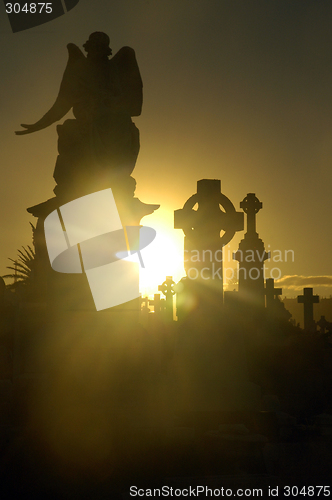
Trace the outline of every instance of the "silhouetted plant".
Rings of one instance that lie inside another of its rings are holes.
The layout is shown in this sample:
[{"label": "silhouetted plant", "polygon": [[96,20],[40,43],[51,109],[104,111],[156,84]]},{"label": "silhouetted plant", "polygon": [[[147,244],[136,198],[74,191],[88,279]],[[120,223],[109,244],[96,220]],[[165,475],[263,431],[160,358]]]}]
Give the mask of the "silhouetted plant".
[{"label": "silhouetted plant", "polygon": [[[5,278],[10,278],[14,280],[14,282],[6,286],[9,288],[14,288],[20,285],[27,285],[30,283],[34,273],[35,259],[35,249],[28,245],[27,247],[22,246],[22,250],[18,250],[18,258],[16,259],[8,258],[15,266],[7,266],[7,269],[13,270],[14,273],[7,274],[2,277]],[[31,222],[30,224],[32,229],[33,235],[33,246],[34,248],[34,238],[35,228]]]}]

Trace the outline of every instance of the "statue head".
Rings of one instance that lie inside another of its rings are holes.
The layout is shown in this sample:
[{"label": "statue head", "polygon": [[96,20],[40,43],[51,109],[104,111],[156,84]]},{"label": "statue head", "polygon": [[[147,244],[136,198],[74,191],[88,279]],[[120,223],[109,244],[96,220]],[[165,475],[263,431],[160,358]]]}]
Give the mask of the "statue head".
[{"label": "statue head", "polygon": [[108,56],[112,54],[112,50],[109,46],[110,40],[107,34],[100,32],[95,32],[90,35],[88,40],[83,46],[89,57],[90,56],[94,56],[101,57]]}]

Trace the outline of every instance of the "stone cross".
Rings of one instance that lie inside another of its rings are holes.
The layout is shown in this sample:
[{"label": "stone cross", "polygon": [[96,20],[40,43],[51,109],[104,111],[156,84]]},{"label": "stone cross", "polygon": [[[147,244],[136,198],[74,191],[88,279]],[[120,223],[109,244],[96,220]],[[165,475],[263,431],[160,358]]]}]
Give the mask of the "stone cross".
[{"label": "stone cross", "polygon": [[307,331],[312,331],[315,324],[314,322],[313,311],[313,303],[319,303],[319,295],[313,295],[313,288],[303,288],[303,295],[297,297],[297,301],[304,304],[304,329]]},{"label": "stone cross", "polygon": [[267,309],[272,309],[273,307],[275,297],[276,297],[282,294],[282,288],[274,288],[274,280],[273,278],[269,278],[267,279],[266,280],[265,292],[266,298],[266,305]]},{"label": "stone cross", "polygon": [[[183,230],[185,235],[184,244],[184,265],[188,278],[201,283],[203,291],[198,301],[204,301],[206,294],[205,290],[209,284],[209,289],[215,291],[216,307],[222,306],[223,292],[222,248],[234,237],[236,231],[244,230],[244,213],[236,211],[232,203],[221,191],[221,181],[216,179],[202,179],[197,182],[197,192],[187,200],[182,209],[174,211],[174,228]],[[198,208],[194,209],[197,204]]]},{"label": "stone cross", "polygon": [[141,312],[149,312],[149,301],[148,297],[140,297],[139,300],[141,307]]},{"label": "stone cross", "polygon": [[237,252],[233,254],[233,258],[239,262],[238,276],[239,284],[239,295],[247,306],[265,308],[264,285],[264,261],[269,259],[270,255],[265,249],[264,243],[256,231],[256,216],[263,205],[254,193],[248,193],[240,204],[240,206],[246,214],[247,218],[247,231],[241,241]]},{"label": "stone cross", "polygon": [[154,314],[157,316],[160,316],[164,308],[164,300],[160,298],[160,294],[154,294],[154,298],[153,300],[149,300],[149,304],[153,306],[154,310]]},{"label": "stone cross", "polygon": [[[226,196],[221,193],[221,184],[220,180],[210,179],[203,179],[197,182],[197,193],[192,196],[187,200],[182,209],[174,211],[174,228],[183,230],[186,236],[196,236],[198,239],[202,234],[220,240],[220,248],[228,243],[233,237],[236,231],[242,230],[244,225],[243,216],[242,212],[236,212],[234,205]],[[220,238],[220,231],[225,231],[225,234]],[[194,211],[193,207],[198,203],[198,209]],[[208,248],[209,241],[206,241],[207,246],[204,248]],[[224,207],[224,211],[220,209],[220,206]]]},{"label": "stone cross", "polygon": [[139,312],[140,310],[139,320],[141,325],[146,328],[149,326],[150,314],[149,304],[149,300],[147,296],[145,297],[140,296],[139,299],[140,307]]},{"label": "stone cross", "polygon": [[158,286],[158,290],[160,291],[165,295],[166,299],[166,315],[167,319],[172,320],[173,320],[173,296],[175,293],[174,287],[175,283],[172,278],[172,276],[166,276],[166,280],[160,285]]},{"label": "stone cross", "polygon": [[256,215],[262,207],[262,203],[255,195],[255,193],[248,193],[244,200],[240,204],[240,206],[247,215],[247,233],[251,234],[256,233]]}]

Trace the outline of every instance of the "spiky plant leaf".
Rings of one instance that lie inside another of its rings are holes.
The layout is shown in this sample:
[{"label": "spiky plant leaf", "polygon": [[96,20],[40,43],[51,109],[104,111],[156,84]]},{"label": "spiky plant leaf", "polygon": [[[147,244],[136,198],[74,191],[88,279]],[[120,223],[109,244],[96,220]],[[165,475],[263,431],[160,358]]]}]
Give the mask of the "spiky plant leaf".
[{"label": "spiky plant leaf", "polygon": [[[7,269],[14,271],[14,274],[12,273],[1,276],[4,278],[9,278],[14,280],[14,283],[7,285],[10,288],[15,288],[18,284],[22,284],[26,285],[30,283],[33,274],[35,263],[35,250],[29,245],[18,250],[18,258],[16,259],[8,258],[15,266],[7,266]],[[34,237],[36,229],[30,221],[33,234],[33,247],[35,243]]]}]

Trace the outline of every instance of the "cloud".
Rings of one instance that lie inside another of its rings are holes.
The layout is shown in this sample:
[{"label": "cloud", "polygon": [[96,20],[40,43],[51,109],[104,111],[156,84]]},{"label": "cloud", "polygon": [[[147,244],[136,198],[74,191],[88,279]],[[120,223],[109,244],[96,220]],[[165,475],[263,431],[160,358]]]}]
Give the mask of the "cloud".
[{"label": "cloud", "polygon": [[316,286],[332,287],[332,276],[310,276],[294,275],[292,276],[285,276],[276,282],[277,285],[286,288],[294,290],[302,290],[303,287],[318,287]]}]

